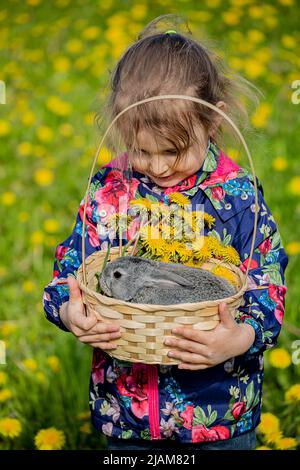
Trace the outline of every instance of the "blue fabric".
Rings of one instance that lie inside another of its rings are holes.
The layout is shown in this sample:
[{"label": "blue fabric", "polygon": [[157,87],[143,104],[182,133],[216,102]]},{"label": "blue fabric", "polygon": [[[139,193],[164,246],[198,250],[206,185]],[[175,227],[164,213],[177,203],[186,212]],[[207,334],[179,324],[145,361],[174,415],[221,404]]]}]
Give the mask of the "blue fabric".
[{"label": "blue fabric", "polygon": [[[265,200],[262,185],[257,178],[259,212],[254,254],[252,258],[249,274],[249,288],[244,295],[244,304],[240,307],[236,319],[237,323],[248,323],[255,330],[255,340],[246,353],[209,368],[197,371],[181,370],[176,366],[136,364],[116,359],[100,349],[94,349],[90,386],[90,405],[93,425],[103,434],[123,439],[152,441],[155,437],[153,427],[161,438],[184,444],[227,440],[244,434],[255,429],[260,422],[263,378],[263,351],[276,345],[281,328],[284,312],[286,287],[284,283],[284,274],[288,261],[277,225]],[[87,216],[85,235],[86,257],[97,250],[106,250],[110,241],[114,247],[119,245],[118,234],[109,229],[106,219],[112,208],[117,206],[121,198],[130,192],[130,199],[146,198],[168,203],[168,194],[174,190],[188,197],[193,209],[199,208],[198,204],[202,204],[204,210],[216,219],[212,228],[205,227],[204,234],[215,236],[225,245],[230,245],[236,249],[241,259],[240,269],[245,272],[249,257],[254,225],[254,181],[251,174],[228,157],[214,142],[209,141],[206,158],[198,171],[175,187],[166,189],[158,187],[146,176],[133,170],[131,181],[113,162],[100,168],[93,177],[88,197]],[[82,225],[84,200],[82,198],[72,233],[56,247],[54,261],[53,278],[44,290],[43,302],[46,318],[64,331],[68,331],[59,317],[59,307],[70,298],[66,281],[68,273],[75,274],[82,261]],[[154,407],[157,413],[153,415],[153,403],[148,403],[149,387],[155,387],[158,395],[158,402]],[[130,232],[123,232],[122,244],[130,239]]]}]

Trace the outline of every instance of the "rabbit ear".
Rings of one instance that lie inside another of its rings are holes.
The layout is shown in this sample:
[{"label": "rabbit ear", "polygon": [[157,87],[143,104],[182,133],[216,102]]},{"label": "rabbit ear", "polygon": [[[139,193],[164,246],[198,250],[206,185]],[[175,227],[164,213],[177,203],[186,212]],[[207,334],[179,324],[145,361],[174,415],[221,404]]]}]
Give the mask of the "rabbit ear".
[{"label": "rabbit ear", "polygon": [[143,287],[151,287],[155,286],[164,287],[174,287],[178,286],[193,287],[193,284],[188,280],[182,276],[166,270],[162,273],[159,269],[153,269],[150,273],[145,275],[144,280]]}]

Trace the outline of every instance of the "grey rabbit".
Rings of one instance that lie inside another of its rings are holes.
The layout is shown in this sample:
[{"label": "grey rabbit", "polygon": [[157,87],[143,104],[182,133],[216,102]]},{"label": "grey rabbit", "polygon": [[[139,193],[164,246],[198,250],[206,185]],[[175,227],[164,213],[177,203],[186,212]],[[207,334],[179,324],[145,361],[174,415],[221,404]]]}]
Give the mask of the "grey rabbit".
[{"label": "grey rabbit", "polygon": [[166,305],[170,304],[191,303],[208,300],[215,300],[228,297],[236,293],[235,287],[226,280],[204,269],[191,267],[173,263],[162,262],[140,257],[130,256],[124,256],[108,262],[99,277],[99,283],[103,293],[108,296],[130,302],[137,303]]}]

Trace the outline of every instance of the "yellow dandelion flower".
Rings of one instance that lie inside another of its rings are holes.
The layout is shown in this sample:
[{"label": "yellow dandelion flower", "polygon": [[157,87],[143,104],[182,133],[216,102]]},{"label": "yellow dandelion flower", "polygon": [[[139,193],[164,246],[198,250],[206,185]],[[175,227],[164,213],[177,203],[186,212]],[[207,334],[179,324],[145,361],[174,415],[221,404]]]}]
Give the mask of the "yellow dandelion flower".
[{"label": "yellow dandelion flower", "polygon": [[78,419],[83,420],[90,419],[91,414],[90,411],[87,411],[79,413],[78,418]]},{"label": "yellow dandelion flower", "polygon": [[[207,260],[212,257],[212,249],[211,251],[210,241],[208,237],[204,237],[202,244],[203,242],[203,244],[201,248],[196,248],[195,251],[194,255],[196,259],[203,261]],[[193,242],[192,241],[192,246],[195,247],[195,243]],[[196,245],[197,247],[197,243],[196,241]]]},{"label": "yellow dandelion flower", "polygon": [[5,385],[7,381],[7,374],[4,372],[0,371],[0,386]]},{"label": "yellow dandelion flower", "polygon": [[60,368],[60,362],[58,357],[54,355],[47,357],[47,362],[52,371],[56,373],[59,372]]},{"label": "yellow dandelion flower", "polygon": [[255,112],[252,116],[251,120],[253,125],[258,128],[263,128],[266,126],[268,118],[271,113],[272,109],[270,105],[267,103],[262,103]]},{"label": "yellow dandelion flower", "polygon": [[59,97],[55,96],[51,96],[47,99],[46,104],[49,110],[56,114],[60,116],[65,116],[69,115],[72,109],[71,104],[63,101]]},{"label": "yellow dandelion flower", "polygon": [[49,169],[45,168],[41,168],[37,170],[36,170],[34,174],[34,179],[36,183],[40,186],[48,186],[52,184],[54,180],[54,176],[53,172]]},{"label": "yellow dandelion flower", "polygon": [[106,147],[102,147],[100,151],[99,156],[97,161],[99,165],[104,165],[108,163],[112,160],[112,154],[110,150]]},{"label": "yellow dandelion flower", "polygon": [[164,241],[160,238],[152,237],[154,238],[149,238],[143,242],[143,245],[147,247],[147,249],[152,253],[150,254],[161,256],[166,252],[168,252],[168,246],[165,241]]},{"label": "yellow dandelion flower", "polygon": [[238,10],[231,10],[224,12],[222,15],[224,23],[231,26],[235,26],[235,25],[239,24],[241,12]]},{"label": "yellow dandelion flower", "polygon": [[71,124],[67,123],[64,123],[60,125],[58,129],[59,129],[60,134],[65,137],[71,137],[73,135],[74,131],[73,126]]},{"label": "yellow dandelion flower", "polygon": [[289,449],[296,448],[298,444],[296,439],[295,438],[287,437],[283,437],[276,442],[276,448],[279,450],[285,450]]},{"label": "yellow dandelion flower", "polygon": [[296,255],[300,253],[300,242],[294,241],[295,242],[291,242],[286,245],[286,251],[288,255]]},{"label": "yellow dandelion flower", "polygon": [[182,207],[189,206],[190,206],[190,201],[188,197],[186,196],[185,196],[179,192],[174,192],[168,194],[170,200],[175,203]]},{"label": "yellow dandelion flower", "polygon": [[19,436],[22,430],[22,427],[20,421],[16,419],[10,418],[3,418],[1,419],[0,420],[0,433],[3,437],[14,438]]},{"label": "yellow dandelion flower", "polygon": [[84,423],[80,428],[80,432],[84,433],[85,434],[89,434],[93,431],[91,431],[91,427],[90,423]]},{"label": "yellow dandelion flower", "polygon": [[295,195],[299,196],[300,194],[300,176],[294,176],[289,182],[288,186],[289,192],[290,192]]},{"label": "yellow dandelion flower", "polygon": [[91,26],[82,31],[82,36],[83,38],[88,40],[92,40],[96,39],[99,35],[100,33],[100,29],[96,26]]},{"label": "yellow dandelion flower", "polygon": [[295,384],[289,388],[285,393],[285,400],[288,402],[295,402],[300,401],[300,384]]},{"label": "yellow dandelion flower", "polygon": [[11,130],[11,126],[9,122],[4,120],[0,119],[0,137],[1,137],[5,136],[9,134]]},{"label": "yellow dandelion flower", "polygon": [[165,249],[164,247],[164,252],[170,255],[170,257],[175,255],[175,254],[180,252],[180,250],[181,246],[182,246],[180,242],[175,240],[170,243],[166,244]]},{"label": "yellow dandelion flower", "polygon": [[54,70],[58,72],[65,72],[69,70],[71,64],[70,60],[66,57],[60,56],[61,57],[56,57],[53,63]]},{"label": "yellow dandelion flower", "polygon": [[34,114],[33,112],[28,110],[29,111],[25,111],[21,116],[21,121],[25,126],[29,126],[33,125],[36,119]]},{"label": "yellow dandelion flower", "polygon": [[43,126],[38,127],[36,132],[37,134],[38,139],[42,141],[47,143],[53,140],[53,132],[51,128],[47,126],[43,125]]},{"label": "yellow dandelion flower", "polygon": [[14,204],[16,200],[16,196],[13,192],[9,191],[5,192],[1,195],[1,201],[2,205],[6,206],[10,206]]},{"label": "yellow dandelion flower", "polygon": [[279,420],[274,414],[270,413],[262,413],[261,416],[261,421],[258,427],[259,431],[263,433],[263,434],[267,434],[271,432],[275,432],[279,431]]},{"label": "yellow dandelion flower", "polygon": [[251,6],[249,9],[249,15],[253,18],[255,19],[262,18],[264,14],[263,8],[262,10],[261,6]]},{"label": "yellow dandelion flower", "polygon": [[231,246],[225,246],[224,248],[223,246],[222,255],[223,259],[227,262],[235,265],[238,266],[242,263],[241,262],[238,252]]},{"label": "yellow dandelion flower", "polygon": [[44,239],[44,234],[40,231],[36,231],[31,234],[30,239],[31,244],[36,245],[38,245],[42,243]]},{"label": "yellow dandelion flower", "polygon": [[18,215],[18,218],[21,222],[25,222],[29,220],[29,213],[25,211],[21,211]]},{"label": "yellow dandelion flower", "polygon": [[257,450],[272,450],[270,447],[266,446],[260,446],[255,449]]},{"label": "yellow dandelion flower", "polygon": [[208,236],[207,238],[206,236],[207,242],[207,244],[211,252],[212,256],[218,258],[222,258],[223,254],[223,250],[224,248],[221,242],[216,238],[212,236]]},{"label": "yellow dandelion flower", "polygon": [[59,222],[55,219],[48,219],[44,221],[44,228],[47,233],[57,233],[59,230],[60,226]]},{"label": "yellow dandelion flower", "polygon": [[75,38],[70,40],[66,43],[66,50],[72,54],[76,54],[81,52],[83,48],[83,42],[78,39]]},{"label": "yellow dandelion flower", "polygon": [[23,282],[22,286],[22,290],[27,293],[33,292],[36,286],[35,283],[30,280],[27,280]]},{"label": "yellow dandelion flower", "polygon": [[37,374],[36,375],[38,382],[40,382],[42,384],[46,384],[47,382],[47,381],[46,377],[44,373],[40,371],[39,371],[35,373]]},{"label": "yellow dandelion flower", "polygon": [[228,268],[221,266],[216,266],[210,271],[214,274],[218,276],[220,276],[224,278],[234,285],[237,286],[238,284],[237,280],[235,276],[232,271],[231,272]]},{"label": "yellow dandelion flower", "polygon": [[29,142],[22,142],[17,146],[17,150],[20,155],[23,156],[27,156],[31,154],[32,152],[32,148],[33,148],[31,143]]},{"label": "yellow dandelion flower", "polygon": [[288,162],[286,158],[279,156],[274,159],[273,159],[272,163],[272,167],[277,171],[284,171],[288,166]]},{"label": "yellow dandelion flower", "polygon": [[7,389],[9,388],[5,388],[1,390],[0,391],[0,403],[2,403],[6,401],[10,398],[11,398],[13,394],[12,394],[11,390]]},{"label": "yellow dandelion flower", "polygon": [[207,226],[210,228],[212,227],[215,221],[215,218],[211,215],[207,213],[204,213],[204,220]]},{"label": "yellow dandelion flower", "polygon": [[65,443],[65,436],[63,432],[53,427],[48,428],[40,430],[35,437],[35,444],[38,450],[60,450],[64,447]]},{"label": "yellow dandelion flower", "polygon": [[130,206],[143,206],[149,210],[151,210],[151,209],[153,205],[155,206],[157,205],[148,199],[146,198],[141,198],[139,199],[133,199],[129,201]]},{"label": "yellow dandelion flower", "polygon": [[267,444],[274,444],[276,445],[283,437],[282,431],[278,430],[276,431],[271,431],[266,433],[265,435],[265,439]]},{"label": "yellow dandelion flower", "polygon": [[290,353],[285,349],[283,348],[277,348],[269,352],[269,361],[271,365],[272,366],[276,368],[282,368],[282,369],[286,368],[290,366],[292,362]]},{"label": "yellow dandelion flower", "polygon": [[292,36],[290,35],[283,35],[281,39],[282,41],[283,46],[288,49],[294,49],[296,47],[297,43],[296,39]]},{"label": "yellow dandelion flower", "polygon": [[37,364],[36,360],[31,358],[27,358],[22,361],[23,366],[27,369],[33,372],[35,372],[37,369]]},{"label": "yellow dandelion flower", "polygon": [[5,338],[9,337],[9,336],[17,330],[17,326],[15,323],[11,322],[4,322],[4,324],[2,324],[0,328],[1,336]]}]

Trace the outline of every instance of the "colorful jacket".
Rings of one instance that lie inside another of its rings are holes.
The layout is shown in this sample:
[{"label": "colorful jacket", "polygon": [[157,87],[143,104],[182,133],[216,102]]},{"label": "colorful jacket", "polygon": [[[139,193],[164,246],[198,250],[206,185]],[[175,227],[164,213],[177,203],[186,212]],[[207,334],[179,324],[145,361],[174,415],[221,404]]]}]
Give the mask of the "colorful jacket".
[{"label": "colorful jacket", "polygon": [[[100,349],[94,349],[90,385],[90,406],[93,425],[103,434],[124,439],[142,439],[151,440],[168,439],[183,443],[221,440],[240,435],[255,428],[260,423],[263,379],[263,352],[277,343],[284,314],[285,297],[284,272],[288,262],[275,221],[264,199],[262,186],[257,178],[259,193],[259,211],[254,253],[249,274],[249,287],[244,295],[245,303],[239,310],[237,322],[249,323],[255,329],[255,340],[247,352],[218,365],[199,371],[180,370],[175,366],[138,364],[115,359]],[[237,250],[242,261],[240,268],[245,272],[253,234],[254,214],[254,193],[253,178],[249,171],[242,168],[223,153],[216,143],[209,141],[206,157],[198,172],[171,188],[159,188],[151,179],[133,169],[130,187],[126,175],[113,165],[116,160],[104,166],[93,176],[88,199],[85,241],[86,257],[96,250],[106,249],[109,241],[115,246],[119,245],[118,235],[107,228],[107,218],[122,196],[130,191],[130,199],[145,197],[166,202],[168,192],[179,191],[189,197],[192,207],[196,204],[204,204],[204,210],[216,218],[212,234],[225,244],[230,244]],[[82,262],[82,225],[84,197],[80,204],[75,224],[70,236],[56,247],[52,281],[45,287],[43,301],[46,318],[64,331],[68,331],[59,316],[59,307],[69,299],[68,285],[64,283],[68,273],[75,273]],[[134,227],[123,234],[122,244],[133,237]],[[205,235],[211,230],[206,228]],[[126,152],[121,158],[127,158]]]}]

